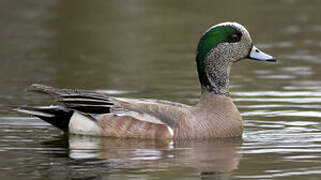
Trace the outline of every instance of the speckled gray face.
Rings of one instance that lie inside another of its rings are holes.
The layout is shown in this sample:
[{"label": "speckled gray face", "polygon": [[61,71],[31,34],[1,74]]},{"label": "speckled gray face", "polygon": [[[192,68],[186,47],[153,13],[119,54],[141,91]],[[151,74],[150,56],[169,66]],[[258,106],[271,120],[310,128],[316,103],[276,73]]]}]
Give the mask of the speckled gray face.
[{"label": "speckled gray face", "polygon": [[232,43],[226,42],[218,44],[217,46],[212,49],[213,51],[211,52],[222,55],[223,57],[219,59],[225,59],[225,61],[229,62],[233,62],[238,61],[247,57],[252,47],[252,40],[248,32],[242,25],[235,23],[225,23],[228,24],[224,26],[229,26],[231,27],[242,34],[240,41]]},{"label": "speckled gray face", "polygon": [[247,30],[241,25],[237,23],[232,23],[228,22],[226,23],[222,23],[214,26],[204,33],[199,43],[197,51],[197,57],[196,57],[199,76],[202,88],[203,89],[212,93],[220,95],[229,95],[229,80],[230,68],[233,63],[246,58],[258,60],[269,61],[275,61],[275,58],[259,50],[253,45],[252,40]]},{"label": "speckled gray face", "polygon": [[241,25],[237,23],[223,23],[216,26],[229,26],[231,27],[242,34],[241,38],[239,41],[230,43],[230,42],[219,43],[216,47],[213,47],[213,51],[219,51],[221,55],[222,55],[226,58],[223,58],[229,61],[229,62],[233,62],[241,60],[247,58],[256,60],[271,61],[275,61],[275,58],[261,51],[253,45],[252,40],[248,31]]}]

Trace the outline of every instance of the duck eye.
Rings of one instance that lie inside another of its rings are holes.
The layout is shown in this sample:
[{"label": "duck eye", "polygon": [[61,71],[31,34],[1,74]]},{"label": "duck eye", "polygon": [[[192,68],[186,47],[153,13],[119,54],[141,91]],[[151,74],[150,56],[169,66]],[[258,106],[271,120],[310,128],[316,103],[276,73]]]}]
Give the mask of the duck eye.
[{"label": "duck eye", "polygon": [[229,36],[228,38],[228,42],[230,43],[234,43],[240,41],[242,34],[238,32],[236,33],[235,33]]}]

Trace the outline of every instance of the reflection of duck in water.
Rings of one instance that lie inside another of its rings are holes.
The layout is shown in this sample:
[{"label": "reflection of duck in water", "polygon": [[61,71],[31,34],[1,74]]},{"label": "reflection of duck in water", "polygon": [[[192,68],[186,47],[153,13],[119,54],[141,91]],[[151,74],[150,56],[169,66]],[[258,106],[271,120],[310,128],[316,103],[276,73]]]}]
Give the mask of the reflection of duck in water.
[{"label": "reflection of duck in water", "polygon": [[242,156],[239,151],[239,147],[241,146],[242,142],[240,138],[226,138],[224,139],[217,139],[194,141],[181,141],[175,142],[175,148],[188,148],[182,151],[176,151],[175,159],[185,160],[187,161],[192,160],[192,161],[196,168],[198,168],[201,173],[202,179],[213,179],[222,180],[226,178],[228,179],[231,174],[228,173],[238,168],[239,162]]},{"label": "reflection of duck in water", "polygon": [[231,171],[238,168],[238,166],[241,155],[238,150],[242,142],[240,138],[234,139],[218,139],[194,141],[176,141],[174,142],[166,140],[150,140],[128,139],[106,138],[99,138],[87,136],[80,136],[74,135],[69,137],[69,157],[73,159],[84,160],[86,159],[91,160],[95,159],[106,160],[112,164],[114,164],[117,169],[146,169],[146,172],[151,172],[166,171],[166,173],[159,173],[158,176],[169,179],[168,174],[177,176],[178,177],[186,177],[197,174],[201,174],[202,179],[211,179],[224,180],[229,178]]},{"label": "reflection of duck in water", "polygon": [[110,97],[96,91],[57,89],[42,85],[33,85],[33,90],[46,93],[52,95],[59,102],[63,103],[63,106],[34,107],[15,107],[14,109],[18,111],[36,116],[50,123],[56,127],[70,133],[103,136],[126,137],[152,139],[188,139],[222,137],[238,137],[242,136],[243,126],[242,119],[239,112],[229,96],[229,77],[231,65],[235,62],[246,58],[265,61],[276,61],[273,57],[262,52],[255,47],[247,30],[240,24],[227,22],[212,27],[204,33],[199,42],[196,56],[197,68],[201,85],[201,97],[199,103],[194,107],[182,104],[159,100],[137,99],[120,98]]}]

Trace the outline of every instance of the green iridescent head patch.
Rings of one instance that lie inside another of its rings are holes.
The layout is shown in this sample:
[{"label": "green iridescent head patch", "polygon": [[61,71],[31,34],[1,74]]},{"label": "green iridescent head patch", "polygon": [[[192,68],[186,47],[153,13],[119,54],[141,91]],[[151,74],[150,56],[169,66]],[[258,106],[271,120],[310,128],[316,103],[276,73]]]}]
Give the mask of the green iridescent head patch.
[{"label": "green iridescent head patch", "polygon": [[230,43],[237,42],[241,39],[242,35],[243,34],[231,26],[227,25],[223,26],[215,26],[208,30],[201,38],[198,45],[197,50],[197,56],[196,58],[197,62],[197,66],[199,74],[199,78],[202,85],[210,84],[206,76],[205,71],[205,65],[204,61],[206,56],[209,52],[212,49],[221,43],[230,42]]}]

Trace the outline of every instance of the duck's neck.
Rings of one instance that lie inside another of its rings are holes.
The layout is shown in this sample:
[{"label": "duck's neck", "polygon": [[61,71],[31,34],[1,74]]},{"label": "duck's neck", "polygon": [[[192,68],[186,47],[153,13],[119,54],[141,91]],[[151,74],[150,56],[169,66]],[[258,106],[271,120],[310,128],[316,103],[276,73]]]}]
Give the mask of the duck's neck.
[{"label": "duck's neck", "polygon": [[210,52],[205,58],[204,60],[197,60],[197,65],[202,92],[202,96],[204,95],[208,95],[229,96],[229,80],[231,63],[227,61],[224,57],[225,56],[219,55],[220,54],[214,52]]}]

